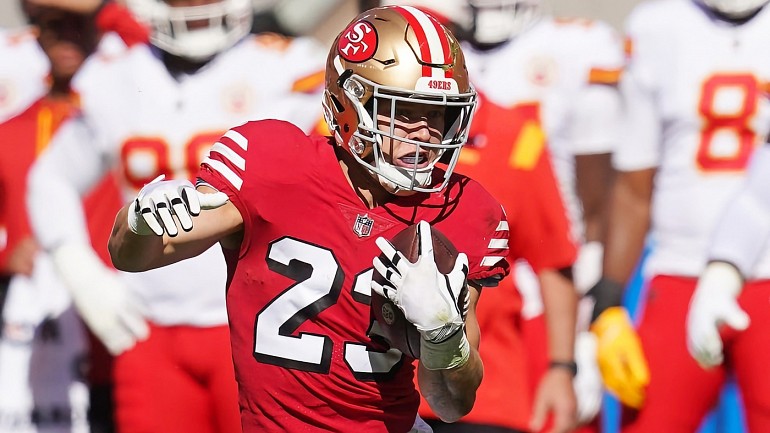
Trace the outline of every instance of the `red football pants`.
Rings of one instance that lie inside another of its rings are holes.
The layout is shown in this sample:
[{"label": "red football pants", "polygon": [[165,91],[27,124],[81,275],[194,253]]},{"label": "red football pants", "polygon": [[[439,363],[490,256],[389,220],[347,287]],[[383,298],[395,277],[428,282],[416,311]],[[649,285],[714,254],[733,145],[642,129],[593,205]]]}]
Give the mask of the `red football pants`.
[{"label": "red football pants", "polygon": [[163,327],[151,324],[149,339],[138,344],[132,349],[116,357],[114,364],[116,418],[117,432],[125,433],[236,433],[241,431],[237,386],[234,376],[228,327],[224,326],[201,328],[185,326]]},{"label": "red football pants", "polygon": [[650,282],[645,309],[638,329],[651,374],[651,378],[644,407],[639,411],[625,411],[623,433],[644,433],[648,432],[687,433],[695,432],[706,414],[716,403],[728,370],[732,369],[742,393],[749,430],[756,433],[770,432],[770,376],[766,373],[770,362],[770,281],[759,281],[746,284],[738,302],[751,318],[751,324],[745,332],[723,332],[726,362],[720,367],[708,370],[701,369],[686,349],[686,314],[697,280],[690,278],[658,276]]}]

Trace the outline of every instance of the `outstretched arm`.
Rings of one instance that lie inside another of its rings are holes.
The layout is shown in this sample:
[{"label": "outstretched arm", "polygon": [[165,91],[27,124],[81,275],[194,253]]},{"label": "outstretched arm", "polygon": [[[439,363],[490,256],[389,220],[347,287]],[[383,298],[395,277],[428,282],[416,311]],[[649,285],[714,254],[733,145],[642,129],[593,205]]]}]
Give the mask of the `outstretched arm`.
[{"label": "outstretched arm", "polygon": [[106,160],[98,151],[96,139],[83,118],[75,118],[64,124],[57,132],[51,144],[34,165],[28,178],[27,198],[30,221],[38,240],[43,248],[51,253],[56,270],[68,289],[81,317],[112,354],[117,355],[130,348],[138,341],[147,337],[149,330],[143,317],[144,309],[113,270],[103,264],[91,247],[85,225],[84,211],[80,199],[81,194],[88,190],[107,171]]},{"label": "outstretched arm", "polygon": [[188,181],[172,180],[149,183],[144,187],[135,200],[123,207],[116,217],[109,243],[110,256],[116,268],[130,272],[139,272],[164,266],[200,254],[219,241],[224,247],[238,249],[243,221],[239,210],[228,200],[226,195],[208,186],[201,186],[196,190]]}]

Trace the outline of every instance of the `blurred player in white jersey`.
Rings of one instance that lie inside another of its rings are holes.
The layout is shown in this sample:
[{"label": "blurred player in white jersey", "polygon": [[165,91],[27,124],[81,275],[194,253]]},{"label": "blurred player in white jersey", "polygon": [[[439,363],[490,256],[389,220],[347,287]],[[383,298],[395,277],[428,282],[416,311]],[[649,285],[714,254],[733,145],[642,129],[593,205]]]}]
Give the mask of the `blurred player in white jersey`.
[{"label": "blurred player in white jersey", "polygon": [[[656,0],[639,5],[628,18],[630,60],[622,87],[628,109],[623,139],[614,154],[613,163],[620,172],[612,195],[610,221],[604,260],[604,277],[594,290],[597,299],[593,327],[599,335],[599,362],[607,386],[627,405],[640,409],[628,412],[623,429],[627,432],[694,432],[716,400],[729,368],[704,370],[688,355],[685,331],[686,314],[697,280],[706,267],[708,243],[719,216],[743,180],[748,161],[770,127],[770,106],[763,94],[770,72],[770,58],[764,55],[770,40],[770,11],[765,6],[768,0]],[[770,387],[764,370],[770,358],[763,319],[755,321],[749,331],[729,340],[729,366],[735,373],[745,402],[748,427],[755,432],[770,431]],[[625,311],[619,307],[622,291],[643,251],[647,230],[651,230],[652,251],[645,265],[648,293],[637,336]],[[767,317],[764,311],[770,289],[766,282],[753,282],[742,295],[750,316]],[[753,276],[761,280],[770,276],[770,262],[763,258]]]},{"label": "blurred player in white jersey", "polygon": [[[467,34],[465,46],[469,69],[481,101],[468,146],[464,149],[457,170],[481,181],[506,207],[512,226],[511,251],[516,249],[516,230],[535,231],[536,222],[529,221],[519,229],[516,221],[519,207],[542,207],[547,200],[542,194],[531,204],[521,192],[511,188],[510,183],[533,181],[516,175],[544,152],[551,155],[562,197],[568,210],[572,239],[582,245],[575,272],[583,294],[600,273],[602,208],[610,171],[609,155],[616,140],[616,126],[620,118],[620,98],[617,87],[624,60],[620,40],[608,26],[600,22],[554,18],[543,14],[539,0],[481,1],[405,0],[410,4],[435,12],[462,29],[459,34]],[[489,368],[480,392],[479,404],[465,421],[502,428],[527,430],[529,425],[512,407],[531,413],[534,401],[536,417],[550,411],[564,420],[566,399],[549,399],[545,384],[554,382],[550,376],[549,361],[558,361],[553,349],[558,336],[549,342],[548,335],[558,335],[544,312],[539,284],[545,293],[557,293],[552,286],[572,287],[557,270],[572,266],[575,257],[543,237],[534,249],[549,249],[542,257],[524,254],[536,270],[537,277],[525,261],[517,262],[515,287],[521,292],[524,304],[520,311],[522,336],[527,347],[531,392],[508,396],[514,403],[502,407],[498,397],[488,399],[496,402],[488,410],[507,413],[505,422],[482,412],[486,386],[511,387],[512,378],[501,373],[513,368],[509,360],[508,369]],[[595,367],[593,336],[585,331],[579,334],[576,356],[587,359],[574,383],[579,399],[579,417],[581,422],[591,421],[597,413],[601,403],[601,382]],[[484,357],[486,364],[515,355],[511,344],[501,339],[506,333],[490,330],[486,335],[484,348],[495,347],[496,355]],[[546,302],[546,311],[559,311],[564,296],[557,295]],[[490,317],[506,317],[503,305],[498,305]],[[511,166],[498,167],[494,160],[513,161]],[[457,426],[441,426],[448,431],[460,431]],[[469,424],[465,428],[479,430],[482,426]],[[559,233],[555,226],[550,226],[550,234]],[[497,319],[492,326],[501,327]],[[517,301],[508,296],[512,305]]]},{"label": "blurred player in white jersey", "polygon": [[[49,143],[51,136],[64,120],[76,114],[79,106],[77,94],[70,86],[72,78],[84,61],[95,49],[101,54],[107,49],[121,48],[135,41],[136,34],[147,36],[144,28],[131,19],[130,13],[123,7],[111,2],[96,10],[101,3],[97,0],[24,0],[21,4],[30,26],[16,34],[12,50],[5,50],[1,69],[7,71],[17,69],[19,74],[5,74],[5,86],[29,97],[36,93],[28,90],[43,87],[47,92],[30,103],[23,98],[8,102],[14,105],[23,102],[29,105],[20,113],[0,124],[0,149],[8,157],[0,159],[0,225],[8,230],[0,249],[0,278],[8,282],[7,296],[0,296],[1,325],[0,341],[0,433],[58,432],[113,432],[109,399],[99,398],[104,381],[99,381],[99,362],[88,355],[86,335],[65,287],[54,271],[50,257],[41,251],[31,232],[25,205],[26,181],[29,168]],[[103,38],[98,34],[114,30],[119,32]],[[99,203],[120,205],[100,197]],[[100,238],[105,245],[109,227]],[[89,212],[89,223],[94,223],[95,213]],[[89,407],[89,390],[94,404]]]},{"label": "blurred player in white jersey", "polygon": [[137,45],[121,56],[91,58],[76,78],[82,104],[82,114],[62,126],[50,147],[32,170],[28,200],[33,227],[43,247],[52,253],[55,266],[67,284],[79,313],[93,332],[116,357],[114,367],[116,422],[120,432],[197,432],[228,433],[240,430],[237,394],[230,352],[224,296],[227,275],[222,254],[216,247],[192,261],[141,274],[118,273],[102,265],[87,242],[80,198],[108,171],[116,172],[127,202],[144,184],[157,177],[191,179],[208,148],[230,127],[252,119],[275,118],[290,120],[310,131],[321,118],[320,110],[301,109],[303,103],[319,106],[325,53],[309,39],[290,40],[271,34],[249,36],[253,3],[249,0],[131,0],[126,3],[138,17],[151,25],[150,45]]}]

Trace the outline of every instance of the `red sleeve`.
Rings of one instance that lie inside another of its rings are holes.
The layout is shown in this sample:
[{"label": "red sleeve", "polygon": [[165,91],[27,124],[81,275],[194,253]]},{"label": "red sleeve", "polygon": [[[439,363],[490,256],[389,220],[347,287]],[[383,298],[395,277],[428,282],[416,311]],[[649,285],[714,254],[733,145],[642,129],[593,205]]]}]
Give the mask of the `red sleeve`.
[{"label": "red sleeve", "polygon": [[[427,201],[426,208],[431,208],[431,212],[440,212],[433,223],[447,238],[451,239],[457,250],[467,255],[469,267],[468,279],[476,281],[482,285],[494,285],[509,273],[510,266],[507,259],[509,255],[508,248],[509,226],[502,206],[480,183],[458,174],[453,174],[444,192],[432,196],[441,198],[434,201]],[[425,221],[433,221],[428,216]]]},{"label": "red sleeve", "polygon": [[502,206],[495,202],[489,208],[490,210],[488,218],[481,218],[485,221],[486,229],[486,233],[481,237],[484,243],[481,254],[475,257],[472,253],[469,256],[469,270],[468,279],[476,281],[483,285],[485,280],[492,280],[497,281],[505,277],[510,272],[510,265],[507,259],[509,252],[508,246],[509,226]]},{"label": "red sleeve", "polygon": [[509,215],[511,235],[509,245],[512,259],[524,258],[537,273],[543,269],[559,269],[572,266],[576,258],[577,249],[570,230],[570,225],[560,192],[552,168],[549,153],[544,151],[535,166],[529,169],[515,169],[510,171],[510,177],[505,180],[515,185],[515,192],[508,211],[516,215]]},{"label": "red sleeve", "polygon": [[125,44],[129,47],[135,45],[148,43],[149,39],[149,30],[143,25],[137,21],[128,9],[114,1],[108,1],[100,10],[97,14],[96,19],[96,26],[102,32],[115,32],[122,38]]}]

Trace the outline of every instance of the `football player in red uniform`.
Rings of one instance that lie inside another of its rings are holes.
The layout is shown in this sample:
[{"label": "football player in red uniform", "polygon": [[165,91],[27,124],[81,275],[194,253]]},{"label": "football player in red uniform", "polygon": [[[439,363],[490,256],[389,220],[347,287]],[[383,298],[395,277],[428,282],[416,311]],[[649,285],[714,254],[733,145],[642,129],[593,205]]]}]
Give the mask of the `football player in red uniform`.
[{"label": "football player in red uniform", "polygon": [[[243,432],[415,432],[419,397],[412,378],[418,374],[420,391],[440,417],[453,422],[470,411],[484,370],[478,353],[479,335],[475,309],[482,286],[494,285],[508,273],[507,252],[508,227],[502,207],[474,180],[452,173],[461,147],[465,143],[477,96],[469,82],[462,51],[453,35],[432,17],[411,7],[382,7],[362,13],[337,37],[328,56],[324,109],[333,137],[309,136],[290,123],[272,120],[254,121],[231,129],[212,147],[199,172],[197,188],[187,181],[158,181],[150,183],[117,216],[109,246],[115,265],[127,271],[142,271],[189,258],[219,242],[228,263],[227,301],[235,370],[239,384]],[[419,365],[379,338],[369,304],[372,289],[393,298],[422,336]],[[424,241],[434,225],[461,251],[452,272],[444,276],[437,270],[428,242],[422,242],[418,263],[409,263],[384,240],[417,222]],[[384,286],[371,284],[374,257],[384,254],[374,265],[387,277]],[[450,150],[455,150],[445,167],[436,165]],[[467,283],[470,299],[458,296]]]}]

